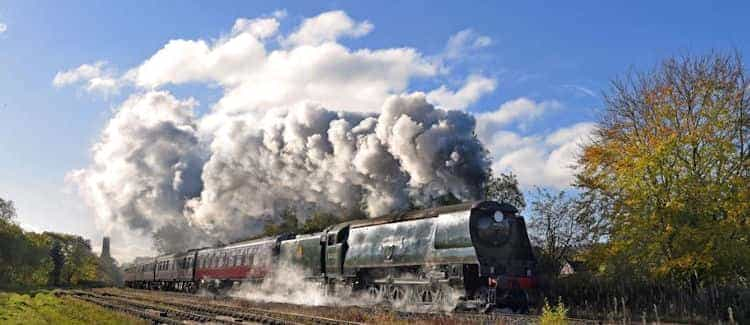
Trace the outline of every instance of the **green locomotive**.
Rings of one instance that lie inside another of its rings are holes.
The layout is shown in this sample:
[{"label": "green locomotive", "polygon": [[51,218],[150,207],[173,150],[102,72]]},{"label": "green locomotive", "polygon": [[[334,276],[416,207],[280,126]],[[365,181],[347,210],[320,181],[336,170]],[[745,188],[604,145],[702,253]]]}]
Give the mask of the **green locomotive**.
[{"label": "green locomotive", "polygon": [[197,288],[203,286],[225,287],[244,282],[258,282],[291,266],[307,280],[322,283],[328,292],[339,294],[366,294],[372,298],[398,304],[404,303],[443,304],[451,300],[449,296],[459,293],[455,308],[485,310],[495,307],[509,308],[519,312],[525,312],[530,304],[531,291],[535,286],[534,273],[535,261],[523,218],[517,215],[517,209],[511,205],[489,201],[482,201],[416,211],[342,223],[332,226],[320,233],[298,235],[288,234],[173,255],[175,268],[186,268],[181,274],[191,274],[190,279],[159,278],[161,272],[154,272],[152,282],[148,280],[151,275],[138,273],[140,269],[153,272],[150,268],[130,267],[131,275],[126,269],[126,283],[135,287],[175,287],[173,282],[181,282],[180,288]]}]

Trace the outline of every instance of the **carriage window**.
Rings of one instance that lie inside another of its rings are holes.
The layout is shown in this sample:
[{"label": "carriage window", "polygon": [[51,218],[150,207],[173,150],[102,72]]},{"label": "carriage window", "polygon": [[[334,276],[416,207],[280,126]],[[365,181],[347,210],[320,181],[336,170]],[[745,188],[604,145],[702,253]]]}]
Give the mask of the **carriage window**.
[{"label": "carriage window", "polygon": [[335,234],[331,234],[328,236],[328,240],[327,244],[330,245],[334,245],[335,243],[336,236]]}]

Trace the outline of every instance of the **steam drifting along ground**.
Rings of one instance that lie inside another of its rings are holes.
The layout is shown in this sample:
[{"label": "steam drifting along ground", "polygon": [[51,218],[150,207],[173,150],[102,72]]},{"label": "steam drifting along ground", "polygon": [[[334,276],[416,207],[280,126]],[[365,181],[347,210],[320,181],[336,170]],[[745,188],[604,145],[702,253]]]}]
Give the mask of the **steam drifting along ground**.
[{"label": "steam drifting along ground", "polygon": [[[344,287],[337,287],[337,292],[326,292],[326,287],[319,281],[304,278],[309,272],[294,265],[281,265],[260,283],[245,283],[241,286],[230,291],[229,295],[238,298],[259,302],[266,302],[314,306],[356,306],[365,307],[384,303],[383,297],[373,297],[367,292],[352,292]],[[448,312],[453,311],[462,293],[458,290],[446,286],[442,289],[445,295],[437,302],[430,304],[419,303],[415,300],[418,294],[414,294],[414,298],[391,304],[392,307],[402,311],[425,312],[443,311]]]}]

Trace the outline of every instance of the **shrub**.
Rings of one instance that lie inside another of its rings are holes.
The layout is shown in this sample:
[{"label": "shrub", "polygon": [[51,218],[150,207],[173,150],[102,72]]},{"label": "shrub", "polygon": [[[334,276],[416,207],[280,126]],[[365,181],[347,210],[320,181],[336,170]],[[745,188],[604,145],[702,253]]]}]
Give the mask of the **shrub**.
[{"label": "shrub", "polygon": [[547,300],[545,298],[545,303],[542,310],[542,314],[540,318],[540,325],[561,325],[568,324],[567,319],[567,314],[568,310],[563,303],[561,299],[558,302],[554,307],[550,306]]}]

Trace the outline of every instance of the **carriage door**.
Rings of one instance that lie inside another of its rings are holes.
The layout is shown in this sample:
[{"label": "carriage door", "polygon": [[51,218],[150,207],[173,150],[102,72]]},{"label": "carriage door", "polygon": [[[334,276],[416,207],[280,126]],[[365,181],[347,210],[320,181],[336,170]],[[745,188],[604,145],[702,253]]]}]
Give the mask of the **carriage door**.
[{"label": "carriage door", "polygon": [[326,252],[325,269],[327,277],[340,277],[343,273],[343,267],[345,254],[348,247],[347,242],[349,231],[349,224],[342,227],[336,227],[330,230],[326,234]]}]

